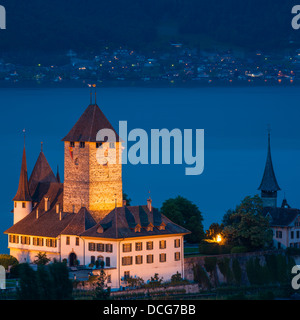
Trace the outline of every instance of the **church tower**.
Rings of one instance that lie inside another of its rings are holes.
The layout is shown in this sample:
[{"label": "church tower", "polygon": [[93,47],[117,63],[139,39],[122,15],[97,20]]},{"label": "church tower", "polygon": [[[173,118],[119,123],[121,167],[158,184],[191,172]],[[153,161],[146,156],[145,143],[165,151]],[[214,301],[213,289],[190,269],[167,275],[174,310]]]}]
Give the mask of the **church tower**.
[{"label": "church tower", "polygon": [[266,163],[264,172],[262,180],[260,185],[258,189],[259,190],[261,191],[261,197],[263,201],[263,207],[277,207],[277,191],[281,190],[277,182],[273,167],[271,155],[270,138],[270,130],[268,133],[268,149]]},{"label": "church tower", "polygon": [[13,208],[14,216],[14,224],[15,224],[21,220],[29,214],[32,210],[32,199],[30,194],[28,180],[27,167],[26,156],[25,145],[24,145],[22,161],[21,170],[19,181],[19,184],[17,192],[14,198],[13,197],[14,205],[14,210]]},{"label": "church tower", "polygon": [[[63,210],[66,212],[78,212],[82,207],[86,207],[91,213],[97,222],[117,206],[121,207],[123,203],[122,182],[121,146],[121,142],[118,135],[97,104],[91,103],[84,112],[72,129],[62,141],[64,141],[64,179]],[[97,133],[102,129],[110,129],[114,134],[115,139],[108,137],[104,140],[97,139]]]}]

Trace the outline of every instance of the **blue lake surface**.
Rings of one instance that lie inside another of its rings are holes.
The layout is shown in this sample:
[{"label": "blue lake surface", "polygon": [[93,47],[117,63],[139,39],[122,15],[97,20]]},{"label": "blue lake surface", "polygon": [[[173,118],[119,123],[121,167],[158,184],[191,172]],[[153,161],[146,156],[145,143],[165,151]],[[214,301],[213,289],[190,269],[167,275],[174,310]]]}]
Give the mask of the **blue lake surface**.
[{"label": "blue lake surface", "polygon": [[[271,139],[273,163],[278,182],[282,190],[279,194],[278,203],[280,204],[285,193],[290,206],[300,208],[300,132],[299,128],[300,108],[300,91],[298,87],[247,87],[173,88],[97,88],[97,103],[118,132],[119,121],[128,120],[128,131],[137,128],[143,129],[149,133],[151,129],[205,129],[205,166],[203,174],[196,176],[185,176],[185,165],[123,165],[123,189],[132,200],[132,205],[146,204],[150,189],[154,207],[160,208],[164,200],[181,195],[196,203],[203,215],[205,230],[214,222],[221,222],[224,213],[230,208],[234,208],[245,196],[257,194],[264,168],[267,150],[267,125],[271,126]],[[0,92],[1,122],[0,130],[1,138],[1,174],[0,199],[2,207],[0,214],[0,253],[8,253],[7,236],[2,233],[13,224],[13,215],[11,211],[13,207],[12,199],[17,191],[22,156],[23,140],[22,130],[26,127],[26,144],[28,171],[29,177],[40,151],[40,141],[44,143],[44,152],[54,172],[58,164],[63,179],[63,144],[61,140],[69,131],[89,104],[89,90],[74,88],[33,88],[27,89],[1,88]]]}]

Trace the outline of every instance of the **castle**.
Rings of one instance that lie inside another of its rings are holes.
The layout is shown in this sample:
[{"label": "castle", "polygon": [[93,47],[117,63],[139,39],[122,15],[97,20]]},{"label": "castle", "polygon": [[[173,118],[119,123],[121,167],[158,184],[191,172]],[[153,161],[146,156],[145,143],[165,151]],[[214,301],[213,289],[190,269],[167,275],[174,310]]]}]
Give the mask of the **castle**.
[{"label": "castle", "polygon": [[270,132],[268,134],[268,142],[267,157],[262,180],[258,190],[260,190],[263,203],[263,215],[269,218],[271,228],[273,232],[273,246],[279,249],[282,248],[293,247],[300,248],[300,210],[295,208],[291,208],[284,196],[284,198],[280,207],[277,206],[277,193],[281,190],[278,184],[275,174],[272,161],[271,153]]},{"label": "castle", "polygon": [[[11,255],[15,256],[19,262],[33,262],[39,252],[45,252],[50,260],[65,261],[71,267],[76,265],[87,266],[103,260],[109,286],[113,288],[124,286],[128,277],[142,277],[145,281],[157,273],[166,280],[178,272],[184,276],[183,245],[184,237],[189,231],[171,221],[152,206],[152,201],[149,197],[147,205],[127,206],[123,200],[122,179],[122,164],[111,162],[108,157],[101,165],[97,159],[97,152],[101,147],[104,151],[113,150],[119,159],[122,141],[114,130],[112,126],[96,103],[91,103],[70,131],[62,140],[64,144],[64,183],[60,181],[59,173],[54,174],[46,158],[42,148],[29,180],[27,170],[25,142],[18,189],[13,201],[14,205],[13,212],[14,224],[4,232],[8,235],[8,245]],[[108,138],[103,141],[96,141],[96,135],[100,129],[112,129],[116,134],[116,140],[112,141]]]}]

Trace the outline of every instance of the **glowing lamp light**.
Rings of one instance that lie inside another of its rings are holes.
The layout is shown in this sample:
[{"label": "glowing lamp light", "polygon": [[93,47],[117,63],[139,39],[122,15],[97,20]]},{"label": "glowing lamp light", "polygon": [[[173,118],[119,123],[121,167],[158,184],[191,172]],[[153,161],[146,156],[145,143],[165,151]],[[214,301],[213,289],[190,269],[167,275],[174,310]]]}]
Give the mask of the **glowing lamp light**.
[{"label": "glowing lamp light", "polygon": [[219,233],[216,237],[216,242],[219,243],[222,241],[222,237]]}]

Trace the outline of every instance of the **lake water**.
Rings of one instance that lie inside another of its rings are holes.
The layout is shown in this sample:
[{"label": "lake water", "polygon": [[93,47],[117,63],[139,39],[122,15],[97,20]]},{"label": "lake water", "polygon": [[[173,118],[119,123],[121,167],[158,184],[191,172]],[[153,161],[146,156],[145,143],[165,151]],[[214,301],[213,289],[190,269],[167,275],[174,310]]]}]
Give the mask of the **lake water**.
[{"label": "lake water", "polygon": [[[180,195],[189,199],[197,204],[203,215],[205,229],[213,222],[220,222],[227,209],[235,207],[245,196],[256,194],[263,174],[267,149],[267,125],[270,124],[273,163],[278,182],[282,190],[279,194],[279,205],[284,194],[292,207],[300,207],[300,132],[299,128],[300,108],[300,91],[298,87],[180,88],[113,88],[97,88],[97,102],[114,127],[118,130],[118,121],[128,120],[128,129],[141,128],[150,133],[150,129],[205,129],[205,168],[203,174],[196,176],[185,176],[185,165],[132,165],[128,164],[123,166],[123,188],[132,200],[133,205],[146,204],[150,189],[154,207],[161,207],[164,200]],[[7,253],[7,236],[2,232],[12,225],[13,217],[11,211],[13,206],[12,199],[17,191],[21,162],[23,143],[22,129],[26,127],[26,146],[28,170],[30,174],[40,151],[40,141],[44,142],[44,152],[55,173],[58,164],[63,178],[63,144],[61,140],[69,131],[89,104],[89,90],[74,88],[30,89],[0,89],[1,124],[0,131],[2,139],[1,148],[1,179],[0,252]]]}]

